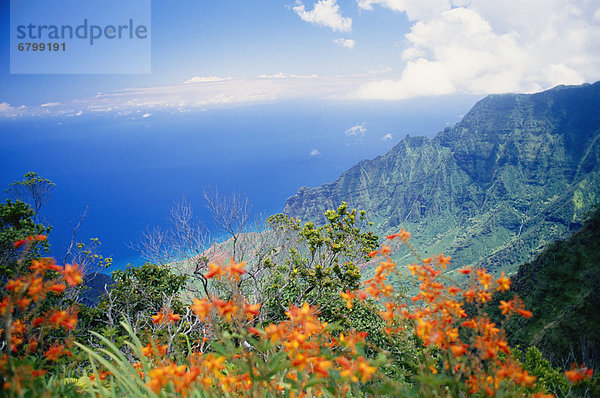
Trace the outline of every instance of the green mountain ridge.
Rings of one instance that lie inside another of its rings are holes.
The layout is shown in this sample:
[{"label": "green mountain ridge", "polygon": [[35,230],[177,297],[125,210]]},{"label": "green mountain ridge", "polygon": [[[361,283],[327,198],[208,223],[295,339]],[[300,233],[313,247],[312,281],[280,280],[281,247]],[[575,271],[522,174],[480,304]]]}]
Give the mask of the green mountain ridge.
[{"label": "green mountain ridge", "polygon": [[501,299],[509,300],[515,293],[522,298],[526,307],[534,313],[530,319],[518,317],[512,319],[507,326],[507,332],[511,345],[529,346],[534,345],[542,351],[545,357],[550,359],[557,365],[568,367],[571,362],[585,363],[589,366],[596,368],[600,365],[600,313],[597,309],[600,305],[600,295],[597,288],[600,283],[600,208],[598,208],[585,223],[582,229],[576,232],[567,239],[554,242],[531,262],[520,266],[517,274],[513,276],[511,291],[495,297],[490,307],[495,309],[495,320],[500,321],[502,318],[496,309]]},{"label": "green mountain ridge", "polygon": [[514,271],[519,264],[530,260],[549,243],[581,227],[583,216],[600,198],[600,82],[578,86],[561,86],[536,94],[491,95],[478,102],[459,123],[438,133],[434,138],[408,136],[383,156],[361,162],[342,174],[337,181],[313,188],[303,187],[286,202],[284,213],[297,218],[319,222],[325,209],[333,208],[342,201],[367,211],[380,234],[395,232],[402,227],[412,232],[416,246],[428,254],[443,252],[452,256],[455,266],[471,264],[497,270]]}]

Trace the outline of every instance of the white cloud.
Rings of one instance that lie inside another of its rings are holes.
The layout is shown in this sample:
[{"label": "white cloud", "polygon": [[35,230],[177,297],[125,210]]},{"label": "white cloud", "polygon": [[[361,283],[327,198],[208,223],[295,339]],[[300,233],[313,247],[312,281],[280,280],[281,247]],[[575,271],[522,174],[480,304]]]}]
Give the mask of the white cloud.
[{"label": "white cloud", "polygon": [[365,10],[372,10],[374,5],[376,5],[390,9],[397,12],[405,12],[410,21],[426,19],[432,16],[440,13],[451,8],[452,5],[458,5],[458,3],[464,3],[464,1],[434,0],[357,0],[358,7]]},{"label": "white cloud", "polygon": [[363,123],[353,126],[346,130],[345,133],[347,136],[354,137],[363,138],[367,130],[366,126],[364,121]]},{"label": "white cloud", "polygon": [[184,82],[184,83],[188,84],[195,83],[200,83],[215,82],[232,79],[230,77],[224,78],[223,78],[216,76],[200,76],[196,75],[189,79]]},{"label": "white cloud", "polygon": [[600,24],[594,21],[597,11],[590,3],[577,0],[561,0],[533,1],[507,0],[499,2],[481,0],[455,1],[434,1],[410,2],[406,0],[357,0],[359,7],[366,10],[378,5],[406,13],[413,22],[409,33],[405,35],[407,45],[402,52],[402,58],[405,63],[399,76],[370,82],[363,85],[349,97],[361,99],[401,100],[421,96],[429,96],[458,93],[482,94],[512,92],[535,92],[560,84],[580,84],[586,81],[597,81],[600,77]]},{"label": "white cloud", "polygon": [[60,105],[60,103],[58,102],[48,102],[50,103],[46,103],[39,105],[43,108],[48,107],[52,107]]},{"label": "white cloud", "polygon": [[393,139],[393,137],[391,133],[387,133],[389,134],[385,134],[381,139],[384,141],[391,140]]},{"label": "white cloud", "polygon": [[341,38],[333,40],[333,42],[343,47],[352,49],[353,47],[354,49],[355,42],[356,41],[352,39],[348,39]]},{"label": "white cloud", "polygon": [[0,105],[0,117],[16,117],[25,115],[26,107],[22,106],[18,107],[14,107],[8,103],[6,102],[1,102]]},{"label": "white cloud", "polygon": [[316,148],[314,149],[312,149],[310,153],[310,156],[314,157],[316,156],[320,156],[321,154]]},{"label": "white cloud", "polygon": [[298,75],[280,72],[279,73],[270,75],[264,73],[258,76],[259,78],[264,79],[286,79],[291,78],[308,79],[317,78],[318,76],[317,74],[307,75]]},{"label": "white cloud", "polygon": [[16,109],[10,105],[10,104],[6,102],[2,102],[1,104],[0,102],[0,112],[6,112]]},{"label": "white cloud", "polygon": [[290,76],[289,74],[281,72],[279,72],[279,73],[271,75],[265,74],[264,73],[259,76],[259,78],[278,79],[282,79],[291,77]]},{"label": "white cloud", "polygon": [[2,102],[1,104],[0,102],[0,113],[7,113],[16,110],[16,109],[6,102]]},{"label": "white cloud", "polygon": [[87,98],[76,98],[51,107],[42,105],[15,108],[7,103],[0,103],[0,117],[35,116],[43,115],[60,116],[79,116],[85,113],[113,113],[117,116],[127,116],[134,112],[147,117],[160,110],[177,112],[204,111],[210,108],[236,106],[269,102],[302,99],[315,100],[345,99],[348,94],[355,91],[361,84],[378,75],[371,73],[329,76],[307,75],[298,75],[282,72],[272,75],[263,74],[254,78],[242,79],[238,78],[224,79],[206,84],[187,84],[183,83],[171,85],[126,89],[113,92],[102,92]]},{"label": "white cloud", "polygon": [[144,113],[142,116],[142,118],[147,118],[151,116],[151,113]]},{"label": "white cloud", "polygon": [[296,6],[292,8],[300,17],[304,21],[317,25],[328,27],[334,31],[347,32],[351,31],[352,25],[352,19],[348,17],[343,17],[339,6],[336,0],[319,0],[314,6],[313,11],[306,11],[305,5],[302,2],[298,1]]}]

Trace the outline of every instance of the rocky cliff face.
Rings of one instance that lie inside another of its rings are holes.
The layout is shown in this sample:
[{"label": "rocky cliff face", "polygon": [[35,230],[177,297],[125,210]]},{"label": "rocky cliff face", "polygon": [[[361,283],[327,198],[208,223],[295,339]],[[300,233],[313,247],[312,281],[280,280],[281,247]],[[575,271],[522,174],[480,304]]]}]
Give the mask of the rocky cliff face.
[{"label": "rocky cliff face", "polygon": [[314,188],[302,187],[296,195],[287,200],[284,212],[288,215],[318,222],[325,209],[334,207],[345,200],[352,206],[367,210],[380,233],[396,232],[401,226],[412,232],[418,247],[428,254],[448,253],[453,256],[455,265],[473,264],[513,271],[517,265],[530,259],[548,243],[580,227],[582,217],[600,198],[600,82],[592,85],[559,87],[534,95],[491,95],[478,102],[458,124],[439,133],[432,139],[408,136],[386,154],[375,159],[361,162],[342,174],[337,181]]}]

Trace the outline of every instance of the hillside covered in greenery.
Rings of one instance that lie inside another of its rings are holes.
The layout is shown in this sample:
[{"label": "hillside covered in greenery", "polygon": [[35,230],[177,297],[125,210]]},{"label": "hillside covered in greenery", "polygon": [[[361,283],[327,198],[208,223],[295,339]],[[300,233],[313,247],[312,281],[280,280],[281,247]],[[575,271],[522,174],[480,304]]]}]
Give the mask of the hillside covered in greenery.
[{"label": "hillside covered in greenery", "polygon": [[515,271],[519,264],[530,260],[547,244],[580,228],[584,214],[600,200],[600,82],[578,86],[562,86],[532,95],[491,95],[478,102],[459,123],[438,133],[434,138],[408,136],[384,156],[361,162],[342,174],[337,181],[314,188],[303,187],[287,201],[284,212],[292,217],[319,222],[323,211],[342,201],[366,210],[381,234],[396,232],[401,226],[413,233],[415,244],[430,254],[449,253],[455,264],[473,264],[495,270]]},{"label": "hillside covered in greenery", "polygon": [[[511,294],[518,294],[533,313],[532,318],[513,320],[508,324],[507,333],[512,343],[524,346],[535,346],[540,349],[546,358],[551,359],[556,365],[564,365],[574,361],[584,362],[591,366],[600,364],[600,294],[598,290],[600,283],[600,209],[596,209],[582,228],[567,239],[557,241],[548,246],[534,261],[521,265],[517,274],[513,276]],[[507,300],[508,293],[497,297],[494,303],[498,304],[501,299]]]}]

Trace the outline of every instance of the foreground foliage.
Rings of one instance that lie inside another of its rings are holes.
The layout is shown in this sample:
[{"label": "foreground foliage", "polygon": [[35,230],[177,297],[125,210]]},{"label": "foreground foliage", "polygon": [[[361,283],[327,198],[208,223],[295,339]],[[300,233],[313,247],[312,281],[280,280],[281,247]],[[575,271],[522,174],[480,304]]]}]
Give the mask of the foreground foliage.
[{"label": "foreground foliage", "polygon": [[[39,396],[44,390],[58,396],[87,394],[91,396],[254,396],[458,396],[547,396],[548,391],[571,394],[573,385],[593,381],[593,371],[583,366],[575,366],[564,374],[558,373],[529,351],[524,355],[509,348],[503,329],[490,320],[483,310],[495,293],[510,289],[510,280],[502,275],[497,279],[483,269],[460,268],[460,272],[472,279],[464,289],[445,277],[443,271],[451,261],[444,255],[421,259],[409,242],[410,234],[404,230],[388,237],[388,243],[368,254],[379,262],[373,278],[361,283],[357,289],[341,292],[340,297],[348,312],[362,306],[381,319],[381,344],[374,344],[364,331],[342,328],[338,322],[324,322],[320,317],[320,309],[307,303],[289,306],[283,319],[273,323],[260,322],[261,304],[249,302],[240,288],[240,279],[246,272],[245,263],[211,264],[205,278],[226,287],[227,297],[212,296],[195,299],[186,310],[180,303],[162,308],[151,317],[153,326],[135,331],[128,320],[120,323],[125,338],[119,340],[91,331],[91,340],[74,341],[72,332],[77,323],[77,308],[52,309],[48,300],[82,281],[81,269],[74,265],[58,266],[50,259],[32,259],[26,273],[7,281],[0,308],[4,328],[0,371],[4,396]],[[419,293],[407,301],[389,282],[389,277],[400,272],[389,256],[398,243],[407,246],[419,259],[408,267],[418,285]],[[531,317],[520,299],[500,302],[500,309],[505,317]],[[19,261],[25,262],[34,246],[46,239],[41,234],[15,243],[22,251]],[[193,330],[202,330],[202,337],[196,339]]]}]

